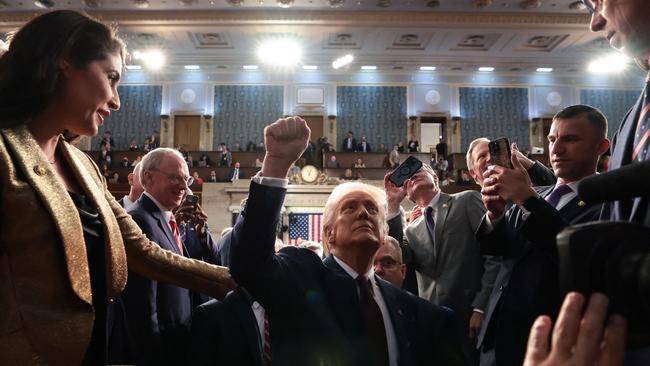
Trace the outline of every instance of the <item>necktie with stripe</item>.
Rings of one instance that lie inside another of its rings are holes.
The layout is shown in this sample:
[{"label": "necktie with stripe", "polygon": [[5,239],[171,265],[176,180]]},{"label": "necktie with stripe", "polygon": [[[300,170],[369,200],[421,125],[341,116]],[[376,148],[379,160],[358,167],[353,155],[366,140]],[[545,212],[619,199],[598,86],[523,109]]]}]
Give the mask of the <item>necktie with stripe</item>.
[{"label": "necktie with stripe", "polygon": [[179,229],[174,216],[172,215],[169,222],[172,232],[175,238],[176,243],[179,249],[181,256],[183,253],[183,247],[182,242],[180,238],[180,234]]},{"label": "necktie with stripe", "polygon": [[643,161],[647,153],[648,147],[650,140],[650,113],[648,113],[650,110],[650,75],[646,80],[646,87],[644,91],[643,106],[638,119],[636,126],[633,145],[632,157],[632,161]]}]

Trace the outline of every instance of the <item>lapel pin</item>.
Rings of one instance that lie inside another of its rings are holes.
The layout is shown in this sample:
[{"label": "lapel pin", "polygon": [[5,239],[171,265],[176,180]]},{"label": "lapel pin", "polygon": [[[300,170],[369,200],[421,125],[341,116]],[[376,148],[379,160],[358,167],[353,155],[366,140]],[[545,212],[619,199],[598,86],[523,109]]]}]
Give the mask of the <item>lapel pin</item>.
[{"label": "lapel pin", "polygon": [[400,316],[403,316],[403,313],[401,309],[398,309],[397,312]]},{"label": "lapel pin", "polygon": [[448,204],[446,203],[445,202],[442,206],[442,208],[448,208]]},{"label": "lapel pin", "polygon": [[582,207],[586,206],[586,203],[584,201],[581,200],[578,202],[578,206]]}]

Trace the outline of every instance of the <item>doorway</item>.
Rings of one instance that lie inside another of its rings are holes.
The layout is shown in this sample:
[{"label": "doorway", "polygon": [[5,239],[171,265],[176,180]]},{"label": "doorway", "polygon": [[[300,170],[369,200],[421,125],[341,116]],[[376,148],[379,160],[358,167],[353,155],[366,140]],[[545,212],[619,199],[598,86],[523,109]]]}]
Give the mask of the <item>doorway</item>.
[{"label": "doorway", "polygon": [[201,116],[197,115],[176,115],[174,118],[174,147],[181,147],[187,151],[198,151],[200,144],[200,126]]},{"label": "doorway", "polygon": [[420,138],[420,152],[435,152],[436,145],[443,139],[447,140],[446,132],[447,116],[422,116],[420,119],[420,131],[421,129]]},{"label": "doorway", "polygon": [[321,115],[314,116],[301,116],[306,122],[311,131],[311,135],[310,140],[315,144],[317,144],[318,139],[324,135],[324,117]]}]

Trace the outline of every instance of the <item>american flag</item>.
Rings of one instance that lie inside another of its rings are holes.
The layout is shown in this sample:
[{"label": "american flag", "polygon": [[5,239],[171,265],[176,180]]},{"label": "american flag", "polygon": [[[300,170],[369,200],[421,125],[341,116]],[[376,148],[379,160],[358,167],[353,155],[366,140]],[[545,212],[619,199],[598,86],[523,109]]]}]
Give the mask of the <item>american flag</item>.
[{"label": "american flag", "polygon": [[321,242],[322,222],[322,214],[304,213],[291,213],[289,216],[289,245],[298,245],[300,240],[304,241],[307,240]]}]

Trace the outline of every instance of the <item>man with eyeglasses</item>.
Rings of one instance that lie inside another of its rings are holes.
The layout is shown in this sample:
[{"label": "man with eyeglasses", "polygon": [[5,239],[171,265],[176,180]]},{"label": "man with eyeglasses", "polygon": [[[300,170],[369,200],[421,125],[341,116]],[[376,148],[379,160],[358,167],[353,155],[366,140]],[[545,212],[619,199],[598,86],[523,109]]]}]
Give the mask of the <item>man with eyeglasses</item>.
[{"label": "man with eyeglasses", "polygon": [[[134,358],[131,362],[137,364],[181,364],[184,360],[186,350],[192,311],[191,292],[186,289],[145,278],[129,271],[127,286],[122,294],[134,352]],[[181,241],[179,226],[172,211],[180,205],[193,178],[189,174],[187,165],[179,151],[167,148],[158,148],[148,153],[141,161],[140,179],[144,192],[135,204],[128,212],[147,236],[151,240],[173,253],[188,256],[187,250]]]},{"label": "man with eyeglasses", "polygon": [[385,236],[384,245],[380,246],[375,255],[374,260],[374,270],[376,274],[396,287],[401,289],[405,278],[406,272],[406,266],[402,261],[402,251],[397,240],[389,236]]},{"label": "man with eyeglasses", "polygon": [[[602,32],[612,47],[635,59],[638,65],[646,71],[650,70],[650,5],[647,0],[583,0],[591,14],[590,29],[594,32]],[[646,87],[635,105],[627,114],[612,141],[612,154],[609,161],[609,170],[616,169],[626,165],[650,159],[650,92],[648,85],[650,78],[646,78]],[[612,219],[630,221],[650,226],[650,201],[647,196],[623,201],[617,201],[611,204]]]}]

